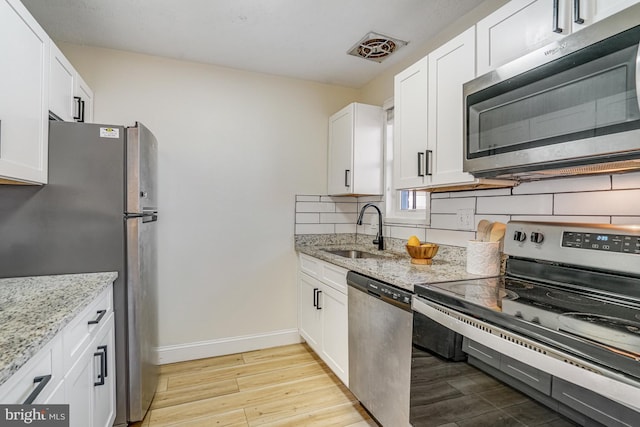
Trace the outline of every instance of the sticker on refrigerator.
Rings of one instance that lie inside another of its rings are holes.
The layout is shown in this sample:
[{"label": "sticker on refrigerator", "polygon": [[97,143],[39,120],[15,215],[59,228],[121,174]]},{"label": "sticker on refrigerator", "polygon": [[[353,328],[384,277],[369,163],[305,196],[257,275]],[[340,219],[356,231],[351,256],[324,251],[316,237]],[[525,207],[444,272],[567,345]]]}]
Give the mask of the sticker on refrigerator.
[{"label": "sticker on refrigerator", "polygon": [[119,129],[117,128],[109,128],[101,127],[100,130],[100,137],[103,138],[119,138]]}]

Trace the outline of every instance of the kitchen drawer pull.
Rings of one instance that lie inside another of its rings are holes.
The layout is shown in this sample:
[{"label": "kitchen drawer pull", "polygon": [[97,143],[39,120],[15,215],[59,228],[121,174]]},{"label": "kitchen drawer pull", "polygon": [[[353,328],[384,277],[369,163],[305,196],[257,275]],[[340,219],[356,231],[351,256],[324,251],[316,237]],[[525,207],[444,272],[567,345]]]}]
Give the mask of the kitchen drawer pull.
[{"label": "kitchen drawer pull", "polygon": [[580,0],[574,0],[574,23],[579,24],[584,24],[585,20],[580,17]]},{"label": "kitchen drawer pull", "polygon": [[350,187],[350,170],[345,170],[345,187]]},{"label": "kitchen drawer pull", "polygon": [[427,176],[431,176],[432,174],[432,157],[433,153],[432,150],[426,150],[425,153],[426,153],[425,168],[426,172],[425,175]]},{"label": "kitchen drawer pull", "polygon": [[105,351],[101,351],[93,353],[95,358],[96,356],[100,358],[100,371],[98,375],[98,381],[94,382],[94,386],[100,386],[105,384],[106,370],[106,348],[105,346]]},{"label": "kitchen drawer pull", "polygon": [[317,292],[317,303],[316,308],[317,310],[321,310],[322,308],[320,305],[320,295],[322,292],[323,291],[319,290]]},{"label": "kitchen drawer pull", "polygon": [[553,3],[553,27],[552,31],[555,33],[562,33],[563,29],[559,27],[559,0],[554,0]]},{"label": "kitchen drawer pull", "polygon": [[314,294],[313,299],[313,304],[317,309],[317,294],[319,290],[319,288],[314,288],[313,290]]},{"label": "kitchen drawer pull", "polygon": [[106,314],[107,310],[98,310],[97,313],[98,314],[97,318],[89,321],[88,322],[89,325],[96,324],[97,324],[101,321],[105,314]]},{"label": "kitchen drawer pull", "polygon": [[80,121],[80,120],[82,116],[82,112],[81,101],[82,103],[81,97],[73,96],[75,97],[73,97],[76,104],[76,109],[77,113],[78,114],[73,116],[73,119],[76,120]]},{"label": "kitchen drawer pull", "polygon": [[422,152],[418,152],[418,177],[424,177],[423,167],[424,163],[424,153]]},{"label": "kitchen drawer pull", "polygon": [[51,379],[53,375],[46,375],[44,376],[39,376],[34,378],[33,383],[38,383],[38,386],[31,392],[27,398],[23,403],[24,405],[32,404],[38,396],[46,386]]}]

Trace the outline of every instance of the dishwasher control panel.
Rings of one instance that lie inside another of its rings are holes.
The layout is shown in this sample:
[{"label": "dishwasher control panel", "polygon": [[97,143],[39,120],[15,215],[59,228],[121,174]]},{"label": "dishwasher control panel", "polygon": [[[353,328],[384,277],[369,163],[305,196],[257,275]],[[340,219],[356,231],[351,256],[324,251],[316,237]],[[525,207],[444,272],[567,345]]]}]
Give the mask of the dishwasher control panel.
[{"label": "dishwasher control panel", "polygon": [[394,286],[366,276],[350,271],[347,273],[347,281],[348,285],[361,291],[367,293],[373,297],[379,298],[389,303],[409,311],[411,310],[411,303],[412,293]]}]

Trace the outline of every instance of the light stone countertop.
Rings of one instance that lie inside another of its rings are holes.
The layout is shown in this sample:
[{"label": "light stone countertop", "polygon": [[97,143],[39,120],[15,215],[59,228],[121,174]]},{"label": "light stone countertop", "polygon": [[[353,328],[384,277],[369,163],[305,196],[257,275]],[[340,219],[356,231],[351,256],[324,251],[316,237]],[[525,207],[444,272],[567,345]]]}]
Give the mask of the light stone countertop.
[{"label": "light stone countertop", "polygon": [[0,279],[0,386],[43,347],[94,299],[118,277],[118,272],[95,273],[25,277]]},{"label": "light stone countertop", "polygon": [[307,237],[298,235],[296,239],[296,251],[371,277],[409,291],[414,292],[414,285],[481,278],[482,276],[466,273],[466,248],[441,244],[431,266],[411,264],[411,259],[402,245],[406,242],[396,239],[385,239],[388,247],[382,253],[385,258],[370,258],[352,259],[329,253],[325,250],[358,250],[374,253],[380,253],[370,240],[371,236],[352,238],[347,235],[316,235]]}]

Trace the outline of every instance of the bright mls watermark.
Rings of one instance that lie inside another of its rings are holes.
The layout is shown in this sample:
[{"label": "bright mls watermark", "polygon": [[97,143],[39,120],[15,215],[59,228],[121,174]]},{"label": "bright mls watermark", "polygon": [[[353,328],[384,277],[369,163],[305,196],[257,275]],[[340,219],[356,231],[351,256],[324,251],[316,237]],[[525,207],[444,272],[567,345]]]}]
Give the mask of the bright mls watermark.
[{"label": "bright mls watermark", "polygon": [[32,426],[37,427],[69,427],[69,405],[65,404],[58,404],[54,405],[0,405],[0,427]]}]

